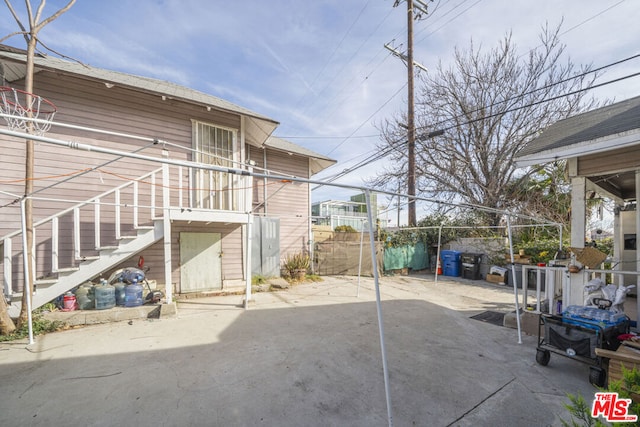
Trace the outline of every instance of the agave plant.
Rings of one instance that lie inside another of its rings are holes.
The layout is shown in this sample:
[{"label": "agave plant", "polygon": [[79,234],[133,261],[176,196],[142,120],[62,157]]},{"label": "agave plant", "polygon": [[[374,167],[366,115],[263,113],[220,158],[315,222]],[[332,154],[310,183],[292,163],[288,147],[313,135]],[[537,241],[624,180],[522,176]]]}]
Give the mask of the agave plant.
[{"label": "agave plant", "polygon": [[286,256],[283,262],[283,269],[287,271],[290,276],[294,278],[299,278],[304,275],[310,266],[311,261],[309,255],[305,253],[301,253],[290,254]]}]

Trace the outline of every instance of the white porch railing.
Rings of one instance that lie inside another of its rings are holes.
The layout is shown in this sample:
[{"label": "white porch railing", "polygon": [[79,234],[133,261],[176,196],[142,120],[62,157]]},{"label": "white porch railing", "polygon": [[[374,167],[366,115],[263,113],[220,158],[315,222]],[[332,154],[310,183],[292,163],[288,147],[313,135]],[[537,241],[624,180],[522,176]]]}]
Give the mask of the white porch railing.
[{"label": "white porch railing", "polygon": [[[44,288],[54,287],[62,275],[68,275],[95,260],[107,256],[123,244],[139,238],[142,232],[155,229],[154,222],[161,219],[165,213],[172,210],[183,211],[246,213],[250,211],[252,177],[199,169],[187,166],[164,165],[159,168],[85,201],[78,203],[51,216],[34,223],[34,243],[32,263],[35,267],[36,293]],[[23,259],[22,230],[17,230],[0,238],[3,291],[9,301],[21,295],[24,281],[22,271]],[[50,289],[45,294],[60,295],[75,286],[56,290],[57,294]],[[69,234],[69,227],[73,235],[71,239],[60,237]],[[104,270],[104,259],[97,264]],[[93,278],[103,271],[92,271]],[[65,288],[71,282],[66,279]],[[87,276],[86,267],[83,277]]]},{"label": "white porch railing", "polygon": [[[535,308],[533,312],[549,314],[561,314],[564,306],[557,304],[560,300],[565,306],[567,301],[575,300],[575,296],[572,296],[571,275],[566,267],[535,266],[533,265],[521,265],[523,270],[519,279],[519,285],[522,301],[522,307],[527,307],[528,300],[531,296],[535,298]],[[640,271],[628,271],[597,269],[585,269],[578,273],[584,275],[584,284],[595,277],[609,275],[618,276],[631,275],[640,276]],[[535,289],[530,289],[529,283],[530,273],[535,280]],[[577,296],[579,301],[584,301],[586,295],[584,292]],[[616,279],[611,281],[616,284]],[[548,305],[542,302],[547,301]],[[562,291],[560,293],[556,292],[558,290]]]},{"label": "white porch railing", "polygon": [[[560,314],[563,308],[557,303],[567,300],[562,298],[568,291],[568,272],[566,267],[535,266],[521,264],[522,272],[519,281],[522,298],[522,307],[526,308],[528,303],[529,293],[531,292],[529,283],[530,271],[535,279],[535,290],[532,292],[535,297],[535,312],[551,314]],[[542,302],[546,300],[548,303],[544,308]],[[558,296],[556,290],[561,289],[561,293]]]}]

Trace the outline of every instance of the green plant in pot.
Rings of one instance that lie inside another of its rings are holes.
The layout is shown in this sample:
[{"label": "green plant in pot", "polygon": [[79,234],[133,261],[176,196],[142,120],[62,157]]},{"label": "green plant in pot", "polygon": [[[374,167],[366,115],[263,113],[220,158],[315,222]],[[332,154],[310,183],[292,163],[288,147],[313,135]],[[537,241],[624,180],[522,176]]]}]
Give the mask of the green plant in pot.
[{"label": "green plant in pot", "polygon": [[293,254],[287,255],[283,263],[283,268],[289,275],[292,279],[297,280],[301,280],[305,278],[307,271],[310,266],[311,261],[309,255],[302,253],[297,253]]}]

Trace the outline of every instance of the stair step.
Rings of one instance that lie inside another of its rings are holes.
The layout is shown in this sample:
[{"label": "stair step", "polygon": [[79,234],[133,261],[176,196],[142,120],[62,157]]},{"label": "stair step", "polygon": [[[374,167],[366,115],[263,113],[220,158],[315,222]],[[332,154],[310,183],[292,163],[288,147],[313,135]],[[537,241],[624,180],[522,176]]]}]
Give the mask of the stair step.
[{"label": "stair step", "polygon": [[148,225],[150,226],[140,226],[134,227],[138,230],[153,230],[155,227],[152,225]]},{"label": "stair step", "polygon": [[100,259],[100,257],[96,255],[97,256],[83,256],[79,258],[76,258],[76,261],[80,261],[80,262],[84,261],[88,261]]},{"label": "stair step", "polygon": [[120,236],[119,240],[132,240],[137,238],[139,236],[133,235],[128,235],[126,236]]},{"label": "stair step", "polygon": [[98,251],[109,250],[114,250],[120,248],[117,246],[103,246],[95,249]]},{"label": "stair step", "polygon": [[58,279],[38,279],[33,283],[36,285],[50,285],[54,284],[58,282]]},{"label": "stair step", "polygon": [[79,268],[77,267],[69,267],[65,268],[59,268],[55,271],[58,273],[72,272],[79,271]]}]

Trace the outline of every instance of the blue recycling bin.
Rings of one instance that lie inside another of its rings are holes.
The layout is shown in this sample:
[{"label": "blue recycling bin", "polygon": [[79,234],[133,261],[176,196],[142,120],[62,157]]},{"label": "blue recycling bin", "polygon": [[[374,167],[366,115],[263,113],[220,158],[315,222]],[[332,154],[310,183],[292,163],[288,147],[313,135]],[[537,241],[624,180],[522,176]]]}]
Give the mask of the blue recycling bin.
[{"label": "blue recycling bin", "polygon": [[444,276],[459,277],[461,274],[461,252],[453,250],[443,250],[440,252],[442,263]]}]

